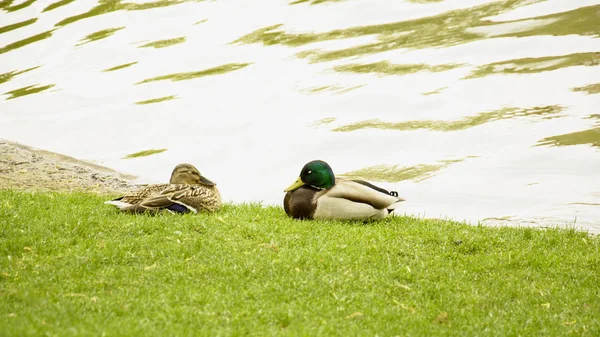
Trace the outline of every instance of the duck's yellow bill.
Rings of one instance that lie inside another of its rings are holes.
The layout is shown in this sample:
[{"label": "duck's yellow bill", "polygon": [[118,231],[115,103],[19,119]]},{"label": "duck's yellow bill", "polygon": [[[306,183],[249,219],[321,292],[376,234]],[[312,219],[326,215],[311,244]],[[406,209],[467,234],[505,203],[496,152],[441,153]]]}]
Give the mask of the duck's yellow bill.
[{"label": "duck's yellow bill", "polygon": [[304,183],[299,176],[298,179],[291,185],[284,190],[284,192],[286,192],[293,191],[297,189],[303,185],[304,185]]}]

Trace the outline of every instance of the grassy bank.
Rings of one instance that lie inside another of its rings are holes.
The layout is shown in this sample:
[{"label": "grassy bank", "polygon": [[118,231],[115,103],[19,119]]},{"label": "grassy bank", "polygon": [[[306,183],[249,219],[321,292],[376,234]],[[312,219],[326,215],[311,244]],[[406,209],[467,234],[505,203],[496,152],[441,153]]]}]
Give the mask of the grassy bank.
[{"label": "grassy bank", "polygon": [[473,227],[453,222],[397,217],[370,224],[321,221],[297,221],[287,218],[281,208],[255,205],[226,205],[218,214],[140,216],[120,214],[96,195],[0,191],[0,336],[116,336],[190,336],[195,335],[218,336],[240,335],[415,336],[443,335],[456,336],[597,336],[600,332],[600,239],[576,231]]}]

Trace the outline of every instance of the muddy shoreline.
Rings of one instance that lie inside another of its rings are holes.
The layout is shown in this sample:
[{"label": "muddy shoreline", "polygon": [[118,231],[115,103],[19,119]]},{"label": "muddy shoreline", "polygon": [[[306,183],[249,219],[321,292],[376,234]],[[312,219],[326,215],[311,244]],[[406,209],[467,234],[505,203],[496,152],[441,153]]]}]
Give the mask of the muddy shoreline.
[{"label": "muddy shoreline", "polygon": [[117,194],[129,192],[138,189],[137,185],[131,183],[135,176],[120,173],[109,168],[79,160],[71,157],[52,152],[34,148],[18,143],[0,139],[0,189],[36,191],[79,191],[103,194]]}]

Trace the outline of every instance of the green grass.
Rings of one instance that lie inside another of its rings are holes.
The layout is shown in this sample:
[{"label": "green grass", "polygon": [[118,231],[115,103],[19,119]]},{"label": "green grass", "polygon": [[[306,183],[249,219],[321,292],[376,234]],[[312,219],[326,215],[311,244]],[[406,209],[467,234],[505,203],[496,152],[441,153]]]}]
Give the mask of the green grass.
[{"label": "green grass", "polygon": [[574,230],[480,227],[439,220],[422,220],[410,217],[397,217],[373,223],[326,221],[298,221],[287,218],[281,208],[256,205],[226,205],[216,214],[154,216],[119,214],[115,208],[102,204],[106,197],[79,193],[37,193],[0,191],[0,335],[15,336],[270,336],[275,335],[308,336],[597,336],[600,331],[600,239]]}]

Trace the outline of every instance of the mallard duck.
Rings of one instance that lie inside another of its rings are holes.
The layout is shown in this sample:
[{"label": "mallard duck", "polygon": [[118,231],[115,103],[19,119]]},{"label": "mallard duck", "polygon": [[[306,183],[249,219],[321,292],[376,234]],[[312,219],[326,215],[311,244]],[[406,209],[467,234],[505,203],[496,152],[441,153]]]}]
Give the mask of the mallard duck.
[{"label": "mallard duck", "polygon": [[398,197],[398,193],[394,191],[389,192],[384,189],[362,180],[348,180],[335,178],[333,171],[326,162],[319,160],[308,162],[302,169],[299,178],[291,185],[285,189],[284,208],[287,215],[299,219],[382,219],[392,212],[403,199]]},{"label": "mallard duck", "polygon": [[128,212],[139,213],[148,211],[153,212],[161,210],[166,210],[177,213],[181,213],[205,211],[210,212],[217,210],[221,205],[221,197],[215,183],[203,177],[197,169],[192,164],[180,164],[175,167],[168,184],[156,184],[150,185],[135,193],[105,202],[105,203],[117,206],[120,210]]}]

